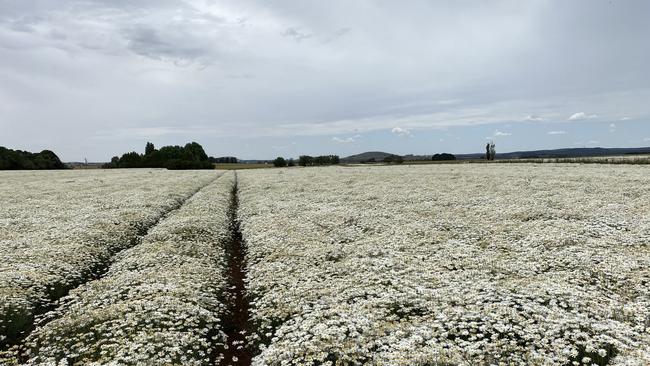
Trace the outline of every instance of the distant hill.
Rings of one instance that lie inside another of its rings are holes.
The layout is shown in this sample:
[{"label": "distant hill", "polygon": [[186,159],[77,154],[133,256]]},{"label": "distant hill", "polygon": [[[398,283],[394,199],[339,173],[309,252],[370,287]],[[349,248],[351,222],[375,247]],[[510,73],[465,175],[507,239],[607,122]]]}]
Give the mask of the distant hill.
[{"label": "distant hill", "polygon": [[[386,157],[391,156],[398,155],[395,154],[377,151],[372,151],[346,157],[341,159],[341,162],[346,163],[356,163],[373,161],[372,158],[376,162],[382,162]],[[406,161],[412,161],[431,160],[432,155],[418,155],[409,154],[400,156]]]},{"label": "distant hill", "polygon": [[[497,152],[497,159],[543,158],[563,158],[586,157],[594,157],[639,154],[650,154],[650,147],[628,148],[605,148],[598,147],[594,148],[570,148],[554,149],[510,152],[502,153]],[[387,156],[394,155],[389,153],[377,151],[371,151],[349,156],[340,160],[345,163],[355,163],[371,161],[372,158],[377,162],[381,162]],[[470,154],[455,154],[456,158],[460,160],[479,159],[484,159],[485,153],[472,153]],[[433,155],[410,155],[403,155],[404,161],[423,160],[430,160]]]},{"label": "distant hill", "polygon": [[341,159],[342,162],[347,163],[356,163],[372,161],[381,162],[383,161],[383,159],[389,156],[394,155],[389,153],[376,151],[372,151],[370,152],[365,152],[360,154],[354,155],[349,156]]},{"label": "distant hill", "polygon": [[[497,152],[497,159],[509,159],[532,158],[564,158],[587,157],[596,157],[622,155],[635,154],[650,154],[650,147],[630,148],[605,148],[597,147],[595,148],[573,148],[553,149],[543,150],[521,151],[502,153]],[[473,154],[456,154],[457,159],[482,159],[485,153],[475,153]]]}]

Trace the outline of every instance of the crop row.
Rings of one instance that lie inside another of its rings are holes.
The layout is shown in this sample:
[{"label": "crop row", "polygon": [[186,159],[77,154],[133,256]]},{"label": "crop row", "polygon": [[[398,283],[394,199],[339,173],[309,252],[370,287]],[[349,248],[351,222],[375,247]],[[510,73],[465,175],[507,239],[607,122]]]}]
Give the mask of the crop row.
[{"label": "crop row", "polygon": [[102,278],[87,283],[72,291],[63,299],[60,307],[46,315],[39,326],[27,338],[23,344],[23,358],[30,364],[68,363],[77,364],[176,364],[195,365],[213,363],[219,359],[218,350],[227,342],[221,325],[226,312],[224,296],[227,284],[225,247],[230,239],[228,210],[234,174],[228,173],[197,193],[180,208],[163,219],[143,238],[141,243],[118,254],[115,261]]},{"label": "crop row", "polygon": [[254,365],[368,364],[373,365],[477,365],[500,364],[525,365],[650,365],[650,216],[650,168],[629,166],[525,165],[500,165],[372,167],[248,171],[240,174],[240,214],[242,235],[248,246],[248,277],[252,319],[257,329],[253,339],[260,349]]},{"label": "crop row", "polygon": [[35,316],[52,308],[57,300],[71,289],[101,274],[114,254],[137,243],[140,236],[168,212],[176,208],[200,188],[216,178],[215,172],[168,172],[160,170],[134,171],[126,170],[119,172],[96,171],[80,173],[75,171],[53,172],[3,172],[0,182],[0,270],[0,351],[20,341],[32,327]]}]

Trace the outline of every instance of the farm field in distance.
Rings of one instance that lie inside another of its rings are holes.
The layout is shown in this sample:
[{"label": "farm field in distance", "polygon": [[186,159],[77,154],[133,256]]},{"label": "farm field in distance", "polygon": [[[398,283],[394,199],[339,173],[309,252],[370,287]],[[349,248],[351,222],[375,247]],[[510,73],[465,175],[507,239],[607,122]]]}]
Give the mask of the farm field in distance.
[{"label": "farm field in distance", "polygon": [[0,364],[135,364],[240,365],[649,365],[650,353],[650,165],[514,164],[449,164],[268,169],[228,171],[173,171],[150,169],[0,172]]},{"label": "farm field in distance", "polygon": [[254,163],[214,163],[215,169],[222,170],[238,170],[255,169],[259,169],[272,168],[274,164]]}]

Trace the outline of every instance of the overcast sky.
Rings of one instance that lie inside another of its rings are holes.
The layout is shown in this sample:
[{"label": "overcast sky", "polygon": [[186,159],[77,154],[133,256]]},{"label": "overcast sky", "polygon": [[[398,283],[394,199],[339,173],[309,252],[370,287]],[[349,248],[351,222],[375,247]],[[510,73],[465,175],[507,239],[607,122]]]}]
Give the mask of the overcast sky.
[{"label": "overcast sky", "polygon": [[391,1],[350,0],[306,1],[235,0],[231,1],[107,0],[0,0],[0,146],[30,150],[53,149],[64,161],[103,161],[130,150],[143,151],[146,140],[159,145],[198,141],[209,155],[257,158],[333,153],[343,156],[370,150],[415,154],[481,152],[487,139],[494,139],[498,151],[583,146],[650,146],[650,1],[617,0]]}]

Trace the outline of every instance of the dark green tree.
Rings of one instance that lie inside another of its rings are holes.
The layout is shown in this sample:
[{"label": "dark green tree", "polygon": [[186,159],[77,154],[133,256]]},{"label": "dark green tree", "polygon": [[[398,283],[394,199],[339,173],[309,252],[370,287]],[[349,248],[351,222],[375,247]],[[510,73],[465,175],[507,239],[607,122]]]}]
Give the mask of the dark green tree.
[{"label": "dark green tree", "polygon": [[446,153],[443,153],[439,154],[435,154],[432,156],[432,160],[435,161],[449,161],[456,160],[456,156],[452,154]]},{"label": "dark green tree", "polygon": [[119,167],[124,168],[136,168],[141,167],[142,157],[136,152],[130,152],[122,155],[119,162]]},{"label": "dark green tree", "polygon": [[283,167],[287,166],[287,164],[286,160],[282,157],[277,157],[274,161],[273,163],[275,167]]},{"label": "dark green tree", "polygon": [[0,146],[0,170],[5,170],[9,169],[13,170],[18,169],[65,169],[66,167],[60,160],[56,154],[49,150],[44,150],[39,153],[33,153],[25,151],[8,149]]},{"label": "dark green tree", "polygon": [[313,165],[313,162],[314,158],[310,156],[304,155],[300,155],[302,156],[299,156],[298,164],[301,166],[306,167],[304,166],[309,166]]},{"label": "dark green tree", "polygon": [[146,144],[145,151],[145,155],[149,155],[153,153],[155,150],[154,144],[150,142],[147,142]]},{"label": "dark green tree", "polygon": [[184,160],[201,161],[207,161],[208,157],[201,145],[195,142],[192,142],[185,145],[184,150],[182,155]]},{"label": "dark green tree", "polygon": [[114,157],[111,162],[104,165],[105,168],[156,168],[179,169],[213,169],[214,167],[201,145],[195,142],[191,142],[182,147],[177,145],[171,146],[163,146],[157,151],[152,143],[147,143],[144,155],[140,155],[135,152],[126,153],[120,158]]}]

